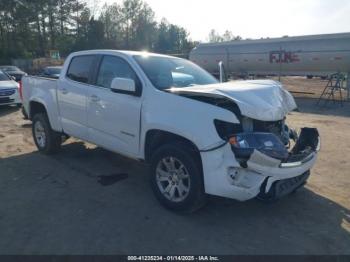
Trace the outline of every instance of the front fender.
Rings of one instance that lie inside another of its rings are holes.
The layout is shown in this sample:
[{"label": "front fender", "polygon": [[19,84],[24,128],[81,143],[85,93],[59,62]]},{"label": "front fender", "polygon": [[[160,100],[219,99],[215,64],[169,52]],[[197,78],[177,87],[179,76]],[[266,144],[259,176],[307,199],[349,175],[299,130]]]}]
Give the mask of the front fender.
[{"label": "front fender", "polygon": [[144,142],[147,131],[154,129],[166,131],[183,137],[189,140],[196,145],[199,150],[205,149],[222,141],[217,132],[214,123],[215,119],[233,123],[240,123],[234,113],[222,108],[213,105],[183,97],[174,94],[158,91],[153,94],[143,103],[142,114],[142,123],[141,146],[142,144],[141,152],[144,152]]}]

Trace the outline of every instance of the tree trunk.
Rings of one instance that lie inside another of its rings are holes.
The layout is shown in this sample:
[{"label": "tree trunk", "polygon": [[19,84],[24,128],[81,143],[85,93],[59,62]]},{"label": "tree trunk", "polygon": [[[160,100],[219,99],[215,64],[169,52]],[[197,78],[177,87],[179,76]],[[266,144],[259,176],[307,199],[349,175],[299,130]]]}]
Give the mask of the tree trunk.
[{"label": "tree trunk", "polygon": [[42,49],[44,54],[45,54],[46,48],[46,42],[47,38],[46,33],[46,28],[45,19],[44,15],[41,15],[42,32],[42,39],[43,49]]},{"label": "tree trunk", "polygon": [[39,16],[37,16],[36,21],[37,32],[38,42],[39,49],[38,52],[39,55],[43,55],[44,53],[44,47],[43,38],[41,32],[40,20]]},{"label": "tree trunk", "polygon": [[49,11],[48,15],[49,21],[49,27],[50,43],[50,48],[53,49],[55,48],[55,38],[54,25],[54,21],[53,12],[51,7],[50,6],[48,11]]}]

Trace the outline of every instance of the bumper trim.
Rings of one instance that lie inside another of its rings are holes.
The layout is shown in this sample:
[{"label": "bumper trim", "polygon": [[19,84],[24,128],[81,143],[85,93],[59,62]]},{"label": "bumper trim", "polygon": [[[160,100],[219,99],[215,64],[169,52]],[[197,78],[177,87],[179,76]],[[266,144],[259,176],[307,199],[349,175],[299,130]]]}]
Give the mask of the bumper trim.
[{"label": "bumper trim", "polygon": [[301,161],[291,162],[282,163],[280,164],[280,168],[291,168],[300,166],[309,161],[314,157],[315,153],[314,152],[310,154]]},{"label": "bumper trim", "polygon": [[[317,129],[311,129],[303,128],[308,132],[313,132],[313,135],[317,135],[317,145],[313,144],[312,147],[313,148],[312,152],[303,159],[299,161],[282,163],[280,165],[281,168],[291,168],[300,166],[306,163],[312,159],[315,155],[315,154],[319,152],[321,147],[321,141],[317,131],[314,131]],[[303,138],[302,140],[304,140]],[[311,138],[310,140],[312,140]],[[294,151],[293,149],[292,151]]]},{"label": "bumper trim", "polygon": [[267,181],[268,179],[264,182],[260,189],[260,192],[257,197],[259,200],[266,201],[272,201],[280,199],[290,194],[295,191],[299,188],[306,184],[307,180],[308,179],[310,175],[310,171],[309,170],[298,176],[286,179],[278,180],[279,181],[274,181],[270,188],[268,188],[268,184]]}]

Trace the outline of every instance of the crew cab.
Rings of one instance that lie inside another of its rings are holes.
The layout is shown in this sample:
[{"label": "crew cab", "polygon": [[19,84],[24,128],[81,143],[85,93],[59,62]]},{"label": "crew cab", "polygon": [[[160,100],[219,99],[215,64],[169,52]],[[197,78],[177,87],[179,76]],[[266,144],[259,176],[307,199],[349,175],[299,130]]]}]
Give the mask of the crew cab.
[{"label": "crew cab", "polygon": [[266,200],[278,199],[296,190],[305,184],[315,163],[320,146],[320,141],[317,129],[311,128],[304,128],[298,133],[287,126],[286,120],[287,114],[297,108],[295,101],[289,92],[285,90],[279,82],[269,80],[239,81],[221,83],[200,67],[185,59],[143,52],[104,50],[94,50],[72,53],[66,60],[58,80],[29,76],[23,78],[23,99],[25,109],[33,123],[32,130],[35,143],[39,151],[48,154],[56,152],[60,147],[63,137],[72,136],[97,145],[108,150],[142,161],[149,163],[151,185],[156,197],[165,207],[175,210],[194,210],[204,205],[207,194],[225,197],[243,201],[255,198]]}]

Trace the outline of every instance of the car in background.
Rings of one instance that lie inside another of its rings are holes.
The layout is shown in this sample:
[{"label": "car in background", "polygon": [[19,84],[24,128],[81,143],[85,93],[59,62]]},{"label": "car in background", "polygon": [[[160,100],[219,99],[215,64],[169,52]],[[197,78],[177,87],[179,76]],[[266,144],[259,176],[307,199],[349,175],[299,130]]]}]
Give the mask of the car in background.
[{"label": "car in background", "polygon": [[12,105],[12,104],[16,105],[20,107],[22,104],[20,97],[19,90],[19,85],[18,83],[14,81],[14,79],[5,72],[1,70],[0,71],[0,106],[5,105]]},{"label": "car in background", "polygon": [[49,67],[45,67],[39,75],[39,76],[44,77],[58,79],[60,75],[61,69],[62,71],[62,66],[47,66]]},{"label": "car in background", "polygon": [[17,67],[16,66],[8,65],[3,65],[5,66],[0,66],[0,70],[4,71],[6,73],[11,76],[15,78],[15,81],[19,82],[23,76],[27,75],[26,73]]}]

